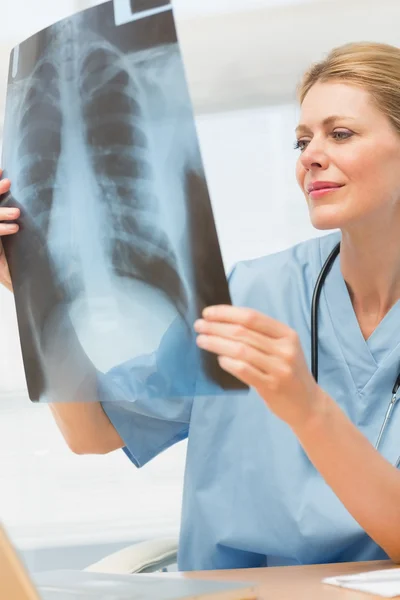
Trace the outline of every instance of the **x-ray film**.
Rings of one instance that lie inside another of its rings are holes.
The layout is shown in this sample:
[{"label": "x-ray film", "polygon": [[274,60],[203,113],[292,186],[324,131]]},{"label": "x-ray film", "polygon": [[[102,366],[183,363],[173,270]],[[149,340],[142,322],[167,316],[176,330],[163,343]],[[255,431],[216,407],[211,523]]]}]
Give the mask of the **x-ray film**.
[{"label": "x-ray film", "polygon": [[[3,240],[13,280],[20,337],[29,395],[33,401],[81,400],[85,382],[96,388],[96,377],[119,365],[155,354],[164,342],[164,353],[170,357],[179,345],[173,334],[184,335],[189,353],[198,352],[203,375],[219,389],[239,389],[245,387],[221,369],[213,355],[196,350],[193,323],[206,305],[231,303],[215,227],[171,5],[157,0],[114,0],[82,12],[61,21],[30,37],[13,50],[10,63],[2,162],[12,183],[11,193],[2,198],[2,204],[21,208],[20,232]],[[165,345],[169,339],[173,341],[170,350]]]}]

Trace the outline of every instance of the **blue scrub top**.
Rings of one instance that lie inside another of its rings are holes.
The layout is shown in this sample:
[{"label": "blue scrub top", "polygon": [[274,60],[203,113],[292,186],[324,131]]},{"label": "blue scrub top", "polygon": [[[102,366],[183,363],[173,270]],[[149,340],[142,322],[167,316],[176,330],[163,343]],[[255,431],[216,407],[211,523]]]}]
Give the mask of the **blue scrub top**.
[{"label": "blue scrub top", "polygon": [[[198,367],[198,350],[185,344],[183,330],[179,336],[170,328],[157,353],[119,366],[103,376],[100,388],[103,408],[125,443],[124,452],[138,468],[176,442],[188,438],[178,565],[181,570],[221,569],[383,559],[388,557],[360,527],[311,463],[289,426],[274,415],[255,391],[229,393],[211,390]],[[400,301],[393,307],[366,342],[361,333],[337,259],[326,280],[320,300],[319,319],[319,383],[370,441],[375,444],[390,399],[400,360],[398,325],[400,321]],[[310,240],[273,255],[239,263],[229,278],[233,304],[254,308],[286,324],[297,331],[310,367],[310,308],[313,289],[321,267],[341,235],[336,233]],[[383,438],[380,451],[393,465],[400,454],[400,410],[397,406]]]}]

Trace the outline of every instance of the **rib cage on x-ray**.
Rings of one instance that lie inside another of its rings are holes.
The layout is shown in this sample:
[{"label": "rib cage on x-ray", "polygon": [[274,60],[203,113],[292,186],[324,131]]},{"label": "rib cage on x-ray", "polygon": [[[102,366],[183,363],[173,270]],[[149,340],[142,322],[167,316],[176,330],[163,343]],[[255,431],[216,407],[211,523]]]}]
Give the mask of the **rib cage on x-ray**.
[{"label": "rib cage on x-ray", "polygon": [[[17,157],[20,167],[19,184],[25,197],[29,199],[33,215],[44,234],[48,234],[49,217],[53,201],[54,185],[54,179],[61,150],[61,137],[62,117],[60,107],[60,92],[57,82],[57,75],[56,66],[47,61],[43,61],[38,67],[33,76],[23,104],[24,110],[19,126],[19,137],[20,141],[17,151]],[[38,88],[42,85],[44,80],[50,82],[45,95],[41,94],[38,99]]]},{"label": "rib cage on x-ray", "polygon": [[[16,159],[22,167],[19,180],[21,197],[45,236],[55,262],[60,283],[69,301],[73,301],[78,295],[95,296],[98,291],[92,287],[91,282],[106,281],[113,277],[138,279],[158,288],[171,300],[180,314],[186,316],[188,303],[183,274],[175,250],[165,232],[163,210],[159,200],[153,165],[156,161],[157,148],[150,144],[148,132],[150,117],[154,122],[155,115],[146,115],[149,90],[159,97],[157,108],[162,125],[164,97],[161,83],[156,89],[157,79],[149,77],[149,60],[143,61],[145,56],[157,55],[157,50],[142,51],[142,62],[123,54],[113,45],[92,32],[76,31],[72,23],[67,21],[52,27],[52,39],[47,52],[25,84],[22,99],[24,111],[20,119],[20,139]],[[79,181],[68,168],[69,163],[76,164],[77,159],[87,167],[79,172]],[[67,219],[64,196],[69,189],[75,200],[69,206]],[[97,220],[97,226],[91,232],[86,228],[90,219]],[[83,209],[86,216],[86,227],[80,225]],[[87,236],[93,236],[88,246]]]}]

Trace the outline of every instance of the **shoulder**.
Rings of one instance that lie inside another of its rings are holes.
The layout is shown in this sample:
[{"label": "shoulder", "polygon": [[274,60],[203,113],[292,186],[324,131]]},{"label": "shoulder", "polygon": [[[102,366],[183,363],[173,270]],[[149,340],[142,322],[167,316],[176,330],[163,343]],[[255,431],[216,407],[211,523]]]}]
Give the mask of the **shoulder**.
[{"label": "shoulder", "polygon": [[340,239],[340,232],[334,232],[327,235],[310,239],[278,252],[254,259],[238,262],[233,269],[229,278],[229,284],[233,302],[237,304],[249,306],[259,310],[268,310],[268,306],[281,302],[288,305],[288,300],[297,301],[301,295],[307,304],[311,301],[312,291],[321,268],[330,252]]}]

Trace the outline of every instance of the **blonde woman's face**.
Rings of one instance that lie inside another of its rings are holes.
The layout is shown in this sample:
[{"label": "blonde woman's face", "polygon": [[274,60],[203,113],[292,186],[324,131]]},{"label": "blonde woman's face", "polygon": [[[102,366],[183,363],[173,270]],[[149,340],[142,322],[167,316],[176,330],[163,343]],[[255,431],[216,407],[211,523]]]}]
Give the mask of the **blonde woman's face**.
[{"label": "blonde woman's face", "polygon": [[[299,156],[296,169],[297,180],[307,200],[312,224],[319,229],[343,229],[385,216],[384,221],[400,214],[400,136],[387,118],[374,105],[369,94],[363,89],[343,83],[316,83],[309,91],[302,104],[300,122],[296,134]],[[312,191],[309,186],[321,187],[321,181],[336,187]]]}]

